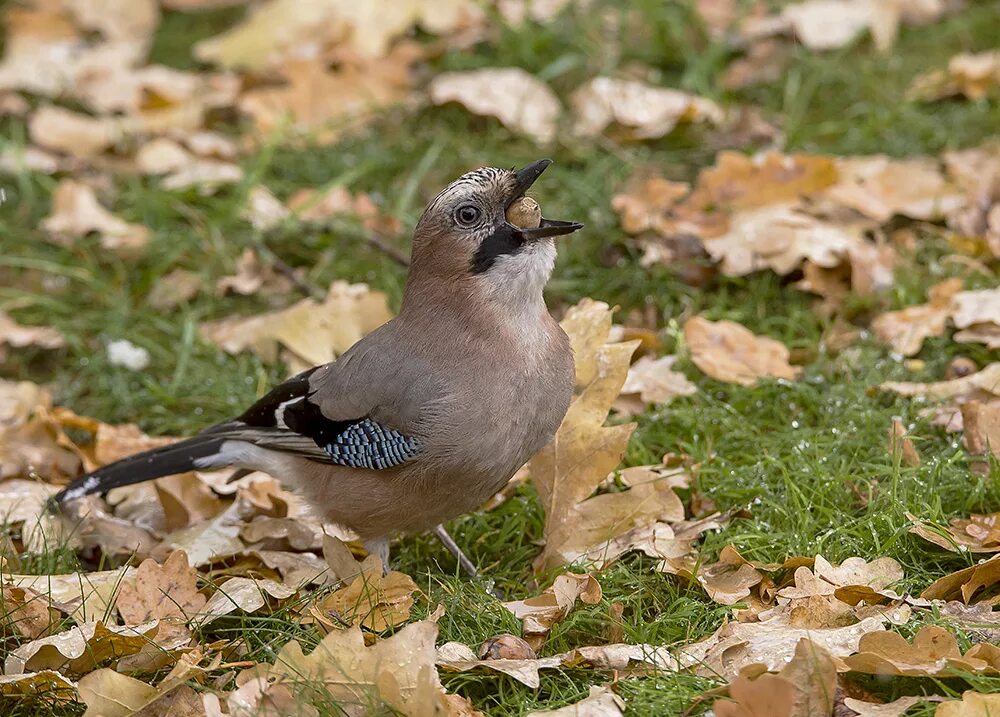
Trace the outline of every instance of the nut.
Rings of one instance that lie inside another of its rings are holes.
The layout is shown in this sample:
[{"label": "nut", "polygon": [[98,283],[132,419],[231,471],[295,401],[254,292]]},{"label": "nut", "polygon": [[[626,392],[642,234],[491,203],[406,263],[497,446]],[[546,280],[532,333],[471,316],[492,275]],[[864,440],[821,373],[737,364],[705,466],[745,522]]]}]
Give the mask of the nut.
[{"label": "nut", "polygon": [[519,637],[509,634],[501,634],[487,640],[481,645],[478,653],[481,660],[500,659],[536,659],[536,653],[526,641]]},{"label": "nut", "polygon": [[539,227],[541,219],[541,214],[540,207],[537,201],[529,197],[525,196],[514,201],[506,210],[506,218],[509,223],[516,227],[523,229],[530,229]]}]

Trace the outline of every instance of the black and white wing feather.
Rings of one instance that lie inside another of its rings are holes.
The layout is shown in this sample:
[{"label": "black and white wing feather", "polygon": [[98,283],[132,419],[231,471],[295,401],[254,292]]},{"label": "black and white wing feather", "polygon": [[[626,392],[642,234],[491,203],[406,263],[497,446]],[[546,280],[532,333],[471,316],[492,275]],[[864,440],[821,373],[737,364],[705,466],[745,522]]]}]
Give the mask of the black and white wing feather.
[{"label": "black and white wing feather", "polygon": [[237,419],[216,425],[189,439],[131,456],[102,467],[79,478],[52,498],[57,503],[168,475],[226,464],[225,444],[229,441],[246,441],[268,449],[295,454],[314,461],[335,465],[373,470],[385,470],[401,465],[419,454],[421,448],[418,440],[366,416],[348,420],[333,420],[326,417],[311,399],[310,375],[317,369],[311,369],[281,384],[259,400]]},{"label": "black and white wing feather", "polygon": [[401,465],[417,455],[420,449],[419,441],[366,416],[348,420],[333,420],[326,417],[318,406],[310,400],[311,392],[309,378],[315,369],[311,369],[281,384],[261,399],[237,420],[246,425],[247,440],[265,447],[297,453],[314,460],[351,467],[381,470]]}]

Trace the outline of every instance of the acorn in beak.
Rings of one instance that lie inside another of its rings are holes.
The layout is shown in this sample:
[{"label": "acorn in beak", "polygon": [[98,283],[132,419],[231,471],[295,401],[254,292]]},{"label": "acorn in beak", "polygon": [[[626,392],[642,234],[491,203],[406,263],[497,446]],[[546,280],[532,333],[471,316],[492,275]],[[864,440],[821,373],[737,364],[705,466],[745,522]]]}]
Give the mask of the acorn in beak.
[{"label": "acorn in beak", "polygon": [[523,195],[553,161],[549,159],[541,159],[526,166],[516,172],[516,183],[506,209],[506,219],[513,226],[517,228],[525,239],[531,240],[570,234],[582,228],[582,223],[542,218],[538,202]]}]

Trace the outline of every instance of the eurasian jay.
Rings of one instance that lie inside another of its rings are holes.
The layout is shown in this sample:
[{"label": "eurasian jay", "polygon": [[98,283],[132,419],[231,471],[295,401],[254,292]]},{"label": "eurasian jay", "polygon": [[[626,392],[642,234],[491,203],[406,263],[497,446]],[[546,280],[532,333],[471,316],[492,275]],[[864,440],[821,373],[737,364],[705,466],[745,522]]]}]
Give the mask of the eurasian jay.
[{"label": "eurasian jay", "polygon": [[471,171],[450,184],[430,202],[417,224],[412,243],[411,266],[399,314],[352,346],[334,362],[310,369],[278,385],[238,417],[213,426],[191,438],[114,462],[79,478],[54,497],[60,503],[118,487],[186,471],[229,467],[265,471],[305,498],[322,518],[352,528],[387,567],[389,539],[397,534],[434,529],[470,572],[475,572],[440,525],[475,508],[497,492],[528,459],[552,439],[567,410],[574,387],[574,365],[569,340],[548,311],[542,296],[556,259],[554,237],[578,231],[582,224],[540,218],[523,228],[507,221],[508,212],[552,161],[543,158],[517,171],[488,167]]}]

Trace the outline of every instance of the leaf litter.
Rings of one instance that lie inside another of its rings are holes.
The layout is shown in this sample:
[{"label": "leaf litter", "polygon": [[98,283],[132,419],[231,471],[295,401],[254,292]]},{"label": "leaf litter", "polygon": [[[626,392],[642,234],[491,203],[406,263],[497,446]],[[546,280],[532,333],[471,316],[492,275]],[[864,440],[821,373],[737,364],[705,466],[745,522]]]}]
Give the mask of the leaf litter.
[{"label": "leaf litter", "polygon": [[[1000,663],[989,641],[966,648],[941,626],[925,625],[905,639],[893,631],[924,610],[990,609],[999,601],[996,514],[974,514],[940,526],[910,515],[912,532],[947,550],[992,557],[936,580],[916,598],[903,590],[903,569],[890,558],[789,557],[779,564],[747,560],[731,545],[705,560],[699,538],[737,516],[695,509],[694,467],[670,462],[619,469],[634,426],[619,419],[705,389],[684,360],[716,380],[750,386],[763,379],[798,380],[803,372],[784,345],[728,320],[686,315],[676,355],[633,358],[637,343],[614,341],[608,305],[588,300],[567,311],[563,322],[577,353],[577,395],[555,442],[528,466],[545,511],[544,546],[534,568],[556,580],[505,603],[527,639],[500,635],[480,652],[456,642],[436,646],[438,617],[413,622],[411,608],[425,597],[411,577],[353,557],[349,535],[318,520],[270,477],[191,473],[89,499],[67,527],[44,511],[48,495],[84,470],[173,439],[151,439],[133,425],[111,426],[55,406],[46,389],[27,382],[0,383],[0,499],[9,531],[0,542],[1,631],[15,637],[0,680],[0,694],[82,701],[92,714],[312,714],[299,697],[304,682],[342,702],[346,714],[365,714],[378,704],[408,715],[477,715],[468,701],[443,689],[440,671],[493,670],[537,689],[542,669],[585,668],[622,676],[685,670],[729,682],[711,695],[715,715],[828,715],[844,703],[860,714],[902,714],[917,698],[881,705],[841,695],[846,672],[931,679],[959,673],[995,676]],[[725,125],[731,120],[720,106],[634,67],[626,77],[594,76],[569,89],[551,74],[499,67],[435,76],[429,59],[488,38],[495,22],[548,24],[576,3],[500,3],[500,21],[467,0],[360,5],[334,0],[260,2],[226,33],[197,43],[194,56],[216,68],[187,72],[147,63],[161,4],[65,0],[4,7],[7,35],[0,67],[0,88],[35,95],[37,104],[5,93],[4,108],[26,117],[28,144],[1,162],[57,175],[50,214],[39,225],[46,239],[68,247],[95,233],[103,250],[132,259],[156,240],[149,228],[108,211],[119,203],[99,173],[138,172],[168,191],[210,193],[244,181],[243,154],[264,141],[329,143],[369,123],[387,108],[456,102],[544,145],[568,132],[584,141],[641,142],[663,137],[684,125]],[[851,293],[876,301],[868,328],[900,356],[913,356],[954,327],[954,342],[1000,346],[996,290],[949,278],[931,289],[924,305],[898,306],[887,297],[897,270],[913,260],[896,226],[947,228],[956,247],[972,247],[978,262],[1000,257],[1000,152],[990,144],[929,157],[833,157],[772,151],[752,156],[723,150],[691,185],[642,169],[611,202],[644,254],[643,265],[704,258],[727,277],[769,270],[822,297],[823,311],[838,313]],[[600,571],[634,551],[654,558],[655,568],[727,607],[727,621],[703,641],[667,647],[610,642],[538,657],[550,630],[573,612],[601,605]],[[780,7],[722,1],[696,3],[713,37],[729,46],[733,60],[780,67],[793,40],[809,51],[835,50],[870,34],[878,50],[889,51],[901,26],[933,23],[954,9],[950,2],[876,3],[865,0],[809,0]],[[252,350],[266,362],[282,359],[292,370],[331,359],[389,317],[387,298],[365,286],[335,283],[327,296],[267,314],[202,323],[201,335],[233,353]],[[935,382],[882,382],[880,389],[939,404],[928,417],[963,431],[966,450],[981,462],[1000,445],[996,363]],[[242,216],[260,233],[294,222],[333,226],[345,216],[375,234],[397,235],[402,225],[374,197],[337,186],[296,188],[284,202],[259,185],[247,190]],[[220,621],[281,610],[321,638],[314,650],[292,640],[264,663],[230,662],[241,654],[239,640],[197,644]],[[915,81],[912,98],[987,98],[997,87],[995,51],[952,58],[946,70]],[[221,294],[285,296],[294,281],[250,249],[214,289]],[[98,556],[119,569],[45,575],[20,574],[21,559],[58,536],[88,561]],[[0,351],[61,349],[63,334],[1,313]],[[170,310],[206,290],[199,275],[178,267],[150,305]],[[623,714],[614,682],[566,708],[536,714]],[[938,715],[984,714],[993,697],[969,692],[940,706]],[[892,421],[889,450],[913,466],[921,460],[902,421]],[[218,134],[216,118],[239,113],[256,129],[243,138]],[[182,13],[229,4],[224,0],[171,0],[161,5]],[[155,685],[128,676],[171,668]],[[584,564],[590,573],[564,572],[568,564]]]}]

